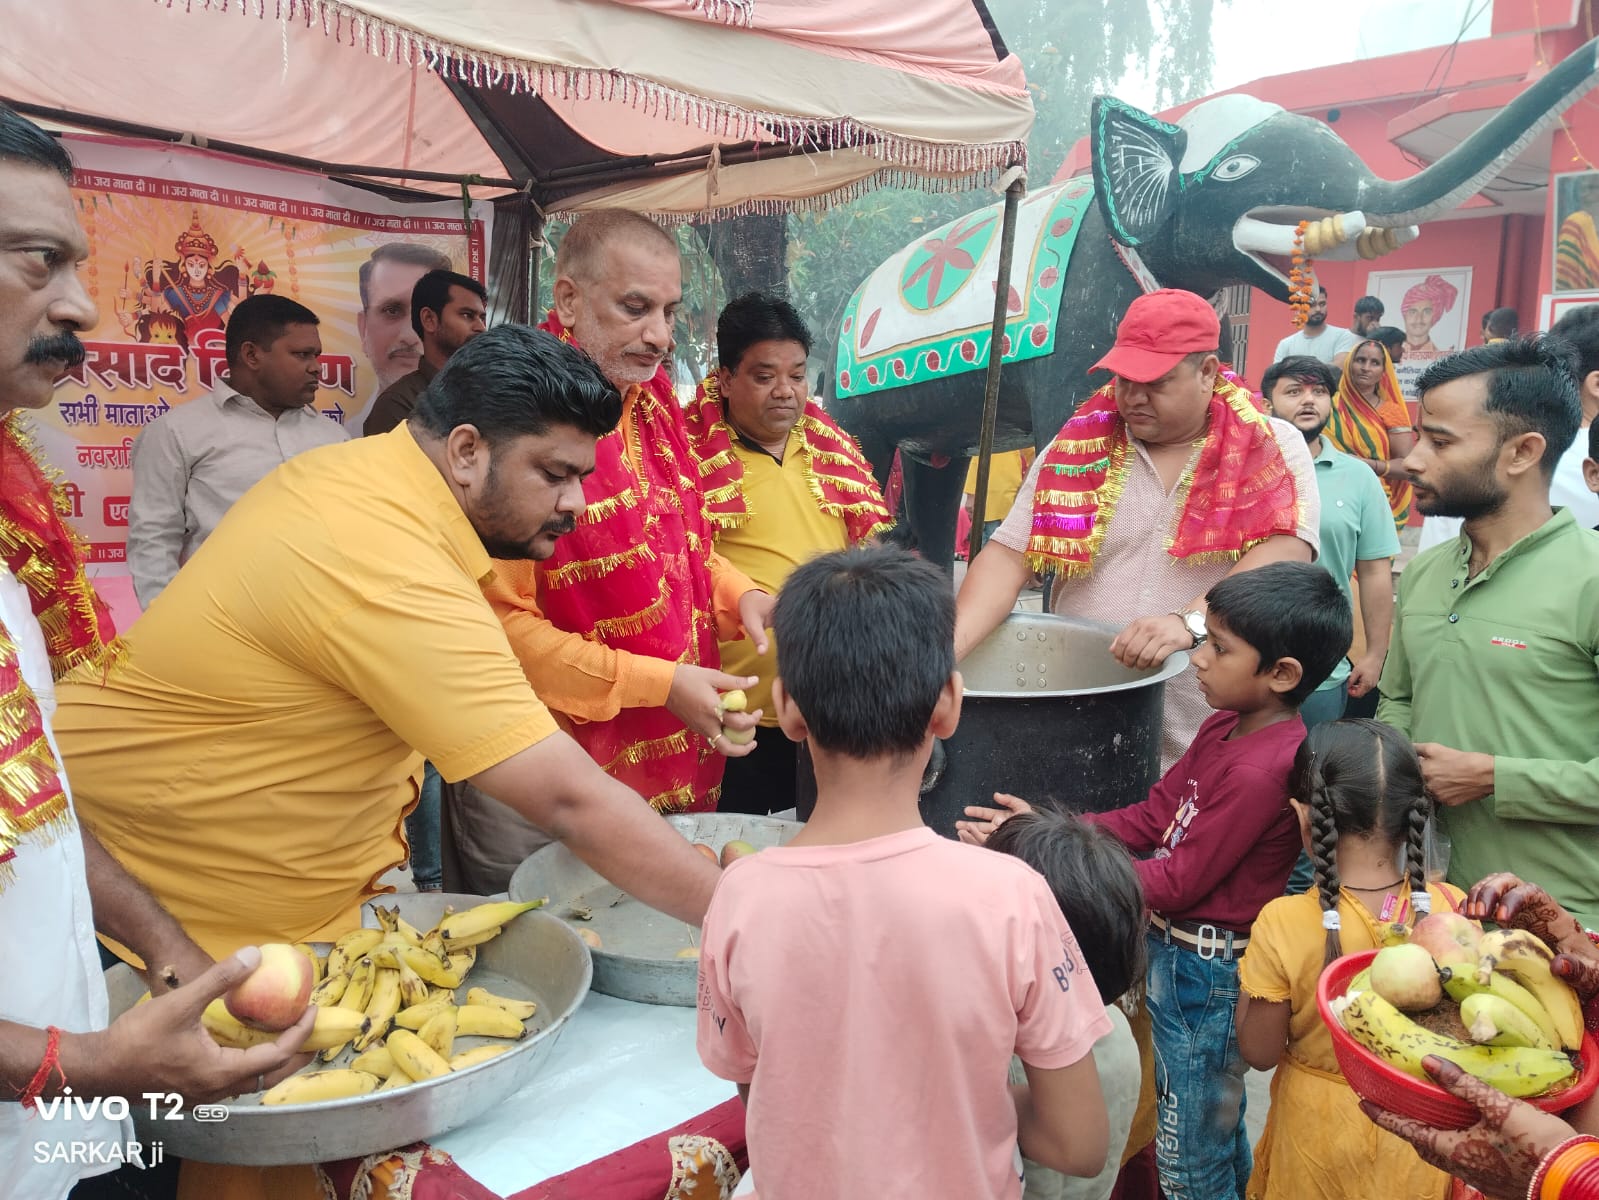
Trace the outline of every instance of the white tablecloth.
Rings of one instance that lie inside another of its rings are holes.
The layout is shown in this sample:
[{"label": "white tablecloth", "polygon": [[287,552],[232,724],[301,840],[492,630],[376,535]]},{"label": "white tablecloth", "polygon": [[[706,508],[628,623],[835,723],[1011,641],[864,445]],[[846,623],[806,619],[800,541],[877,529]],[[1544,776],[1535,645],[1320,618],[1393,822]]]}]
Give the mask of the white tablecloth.
[{"label": "white tablecloth", "polygon": [[510,1195],[603,1157],[692,1118],[736,1096],[735,1087],[704,1069],[695,1050],[696,1015],[694,1009],[640,1004],[591,993],[558,1038],[531,1084],[496,1110],[431,1143],[450,1154],[466,1173],[501,1196]]}]

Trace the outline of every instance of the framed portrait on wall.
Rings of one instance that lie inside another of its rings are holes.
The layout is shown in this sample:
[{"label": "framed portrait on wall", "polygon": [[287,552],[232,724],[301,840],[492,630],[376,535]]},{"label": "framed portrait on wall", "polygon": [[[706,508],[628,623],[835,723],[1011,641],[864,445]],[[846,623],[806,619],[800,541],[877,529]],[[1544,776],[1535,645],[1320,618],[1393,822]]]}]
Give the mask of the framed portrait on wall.
[{"label": "framed portrait on wall", "polygon": [[1599,171],[1584,171],[1554,176],[1555,196],[1555,213],[1553,247],[1553,290],[1557,293],[1599,291],[1599,216]]},{"label": "framed portrait on wall", "polygon": [[1538,329],[1548,331],[1560,318],[1573,309],[1599,303],[1599,289],[1586,291],[1570,291],[1558,293],[1545,293],[1540,299],[1540,320]]},{"label": "framed portrait on wall", "polygon": [[1453,267],[1374,272],[1369,276],[1368,291],[1382,301],[1387,314],[1396,314],[1406,336],[1404,355],[1396,370],[1407,400],[1415,400],[1414,382],[1433,359],[1465,348],[1471,327],[1469,319],[1472,267]]}]

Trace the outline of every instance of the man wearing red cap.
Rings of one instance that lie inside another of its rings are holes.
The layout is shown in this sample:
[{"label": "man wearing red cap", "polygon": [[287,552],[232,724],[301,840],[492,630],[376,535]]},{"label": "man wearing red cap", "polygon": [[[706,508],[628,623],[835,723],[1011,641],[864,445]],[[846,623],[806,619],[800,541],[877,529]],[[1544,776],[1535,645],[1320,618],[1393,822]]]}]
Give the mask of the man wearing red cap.
[{"label": "man wearing red cap", "polygon": [[[956,652],[961,658],[1005,619],[1033,571],[1055,572],[1054,607],[1058,614],[1118,622],[1139,613],[1112,642],[1111,652],[1127,667],[1151,668],[1205,640],[1205,591],[1226,575],[1285,559],[1309,560],[1319,545],[1319,505],[1311,460],[1297,429],[1262,413],[1251,395],[1219,374],[1219,318],[1207,302],[1191,292],[1167,289],[1141,296],[1127,309],[1112,350],[1095,365],[1117,376],[1082,403],[1049,448],[1036,460],[1008,516],[967,573],[958,598]],[[1166,686],[1161,769],[1176,761],[1210,711],[1190,673]]]}]

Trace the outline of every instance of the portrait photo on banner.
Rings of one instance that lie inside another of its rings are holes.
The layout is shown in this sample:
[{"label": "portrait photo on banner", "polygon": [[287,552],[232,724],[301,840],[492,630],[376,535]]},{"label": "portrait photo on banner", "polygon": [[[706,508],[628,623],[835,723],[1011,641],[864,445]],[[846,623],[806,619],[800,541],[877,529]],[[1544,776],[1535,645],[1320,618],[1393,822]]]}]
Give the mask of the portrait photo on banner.
[{"label": "portrait photo on banner", "polygon": [[1407,400],[1415,401],[1414,382],[1433,359],[1466,348],[1475,333],[1470,316],[1472,268],[1464,266],[1372,272],[1366,288],[1382,302],[1391,322],[1404,330],[1406,339],[1403,359],[1395,370]]},{"label": "portrait photo on banner", "polygon": [[358,435],[367,410],[384,387],[417,368],[422,345],[411,324],[410,291],[429,269],[455,270],[486,282],[492,205],[474,201],[465,220],[460,198],[415,203],[392,200],[312,174],[256,164],[193,149],[75,136],[67,140],[77,166],[72,193],[89,251],[81,275],[100,316],[94,328],[83,331],[86,359],[57,384],[56,403],[32,417],[33,432],[48,458],[63,471],[70,520],[86,544],[92,577],[113,611],[137,613],[124,557],[131,497],[133,447],[145,428],[171,410],[205,396],[227,378],[226,330],[234,309],[250,296],[281,295],[307,306],[320,320],[320,385],[314,404],[319,414]]},{"label": "portrait photo on banner", "polygon": [[1555,212],[1551,250],[1553,289],[1556,293],[1599,290],[1599,216],[1599,170],[1555,175]]}]

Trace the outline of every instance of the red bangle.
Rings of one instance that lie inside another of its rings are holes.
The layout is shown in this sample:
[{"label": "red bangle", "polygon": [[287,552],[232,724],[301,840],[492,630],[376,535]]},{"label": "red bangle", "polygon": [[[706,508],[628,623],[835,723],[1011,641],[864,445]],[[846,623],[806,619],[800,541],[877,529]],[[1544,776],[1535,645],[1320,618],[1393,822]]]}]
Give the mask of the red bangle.
[{"label": "red bangle", "polygon": [[37,1109],[37,1102],[41,1097],[52,1072],[60,1075],[62,1084],[66,1084],[66,1076],[59,1063],[59,1050],[62,1030],[54,1026],[47,1026],[47,1047],[41,1064],[27,1086],[20,1094],[19,1101],[24,1107],[32,1106]]},{"label": "red bangle", "polygon": [[1590,1189],[1590,1185],[1599,1185],[1599,1138],[1585,1137],[1567,1142],[1565,1149],[1553,1156],[1543,1185],[1551,1200],[1590,1200],[1599,1195],[1599,1188]]},{"label": "red bangle", "polygon": [[1574,1169],[1558,1190],[1557,1196],[1566,1200],[1599,1200],[1599,1153],[1596,1153]]}]

